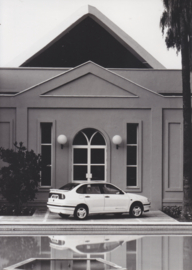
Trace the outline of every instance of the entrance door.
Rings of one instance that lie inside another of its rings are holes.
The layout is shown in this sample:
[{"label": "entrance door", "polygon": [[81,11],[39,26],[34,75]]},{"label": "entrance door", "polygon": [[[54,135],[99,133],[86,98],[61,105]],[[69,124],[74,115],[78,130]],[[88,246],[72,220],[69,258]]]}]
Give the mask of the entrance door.
[{"label": "entrance door", "polygon": [[73,181],[106,181],[106,143],[104,138],[102,134],[97,130],[92,128],[88,128],[80,131],[75,137],[73,143]]}]

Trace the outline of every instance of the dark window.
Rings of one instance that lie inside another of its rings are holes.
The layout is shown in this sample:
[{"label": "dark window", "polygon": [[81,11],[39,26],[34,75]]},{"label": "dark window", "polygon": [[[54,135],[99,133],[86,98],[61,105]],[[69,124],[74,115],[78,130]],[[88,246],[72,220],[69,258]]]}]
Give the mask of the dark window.
[{"label": "dark window", "polygon": [[82,166],[84,165],[80,166],[74,165],[74,169],[73,173],[74,177],[74,180],[87,180],[86,176],[87,172],[87,166]]},{"label": "dark window", "polygon": [[42,161],[43,165],[41,173],[41,186],[51,186],[51,178],[52,164],[52,160],[51,155],[52,157],[52,138],[51,140],[52,134],[52,123],[41,123],[41,149]]},{"label": "dark window", "polygon": [[91,145],[105,145],[105,141],[102,135],[101,135],[98,131],[93,138],[91,142]]},{"label": "dark window", "polygon": [[130,186],[136,186],[137,184],[137,167],[127,167],[127,185]]},{"label": "dark window", "polygon": [[41,123],[41,143],[46,144],[44,143],[48,144],[47,143],[51,144],[51,131],[52,123]]},{"label": "dark window", "polygon": [[46,165],[50,165],[51,163],[51,145],[42,145],[41,148],[42,162]]},{"label": "dark window", "polygon": [[138,124],[134,124],[134,123],[132,124],[127,124],[127,144],[137,144],[137,130]]},{"label": "dark window", "polygon": [[105,180],[105,166],[91,166],[91,170],[92,178],[93,181],[98,180]]},{"label": "dark window", "polygon": [[51,184],[51,166],[47,167],[49,166],[46,166],[42,168],[41,175],[41,186],[50,186]]},{"label": "dark window", "polygon": [[137,176],[138,158],[138,124],[130,123],[132,124],[127,124],[127,186],[134,187],[138,186],[137,185]]},{"label": "dark window", "polygon": [[87,145],[88,142],[87,142],[86,138],[82,132],[79,132],[75,137],[73,143],[73,145]]},{"label": "dark window", "polygon": [[90,140],[92,136],[96,131],[97,133],[97,130],[92,128],[85,128],[87,129],[83,129],[82,132],[85,133],[85,134],[88,138]]},{"label": "dark window", "polygon": [[137,165],[137,146],[127,146],[127,165]]},{"label": "dark window", "polygon": [[91,164],[104,164],[105,154],[105,150],[103,149],[91,149]]},{"label": "dark window", "polygon": [[74,155],[73,153],[74,164],[87,164],[87,149],[75,148],[74,149]]}]

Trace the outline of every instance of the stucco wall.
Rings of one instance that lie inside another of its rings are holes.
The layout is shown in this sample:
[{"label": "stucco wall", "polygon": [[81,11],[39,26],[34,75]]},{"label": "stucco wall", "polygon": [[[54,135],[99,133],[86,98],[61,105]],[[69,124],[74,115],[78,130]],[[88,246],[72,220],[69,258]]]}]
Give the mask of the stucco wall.
[{"label": "stucco wall", "polygon": [[[138,141],[139,155],[138,163],[139,173],[139,188],[128,189],[128,191],[142,194],[149,197],[152,202],[152,209],[161,209],[162,203],[181,203],[182,197],[182,188],[179,176],[182,170],[181,152],[182,134],[181,130],[182,122],[182,98],[164,97],[143,87],[139,86],[92,63],[87,63],[53,79],[34,87],[15,96],[2,96],[0,104],[1,108],[0,121],[3,127],[0,131],[1,139],[1,145],[5,147],[11,146],[15,140],[24,142],[28,149],[34,149],[37,153],[40,152],[40,122],[53,122],[52,140],[53,144],[53,154],[52,158],[53,164],[52,187],[58,187],[71,180],[72,141],[77,132],[84,128],[91,127],[100,130],[106,139],[107,145],[107,181],[114,183],[126,191],[126,123],[138,123],[139,127]],[[56,140],[59,134],[65,134],[68,138],[68,143],[62,151]],[[117,134],[124,139],[118,151],[111,142],[112,137]],[[37,202],[45,203],[47,199],[48,189],[40,190]]]},{"label": "stucco wall", "polygon": [[[54,159],[53,174],[53,187],[59,187],[72,180],[72,144],[74,136],[82,129],[90,127],[100,130],[105,137],[107,144],[107,181],[115,184],[124,190],[128,190],[126,186],[126,123],[138,123],[142,139],[139,143],[139,150],[142,156],[142,157],[139,161],[139,180],[140,184],[139,188],[132,189],[131,192],[140,192],[150,198],[150,173],[151,169],[150,160],[150,133],[150,110],[146,110],[104,109],[52,109],[29,109],[28,114],[28,149],[39,149],[38,133],[40,132],[40,122],[44,122],[48,121],[53,123],[53,135],[55,138],[53,141],[53,155]],[[59,134],[65,134],[68,139],[68,143],[62,150],[56,140]],[[123,142],[117,151],[116,147],[111,142],[112,137],[117,134],[123,138]]]},{"label": "stucco wall", "polygon": [[163,198],[163,203],[168,205],[181,203],[183,198],[183,157],[183,121],[182,110],[171,109],[173,110],[167,109],[163,111],[163,143]]}]

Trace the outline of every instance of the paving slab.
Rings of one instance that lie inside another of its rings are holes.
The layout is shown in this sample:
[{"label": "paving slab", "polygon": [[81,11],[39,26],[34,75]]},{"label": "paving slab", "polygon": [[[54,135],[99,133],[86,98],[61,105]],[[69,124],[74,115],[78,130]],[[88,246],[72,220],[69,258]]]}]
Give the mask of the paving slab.
[{"label": "paving slab", "polygon": [[184,235],[192,235],[192,222],[182,223],[172,218],[160,211],[152,211],[143,214],[142,218],[133,218],[126,214],[125,214],[120,217],[116,217],[112,214],[108,215],[91,215],[85,220],[81,221],[77,220],[72,216],[63,219],[57,214],[52,213],[45,209],[38,209],[33,216],[2,216],[0,219],[0,235],[31,235],[38,234],[42,235],[63,234],[101,234],[105,233],[112,234],[125,234],[140,235],[144,234],[153,235],[164,235],[168,234],[177,235],[177,234]]},{"label": "paving slab", "polygon": [[147,213],[144,213],[142,217],[138,218],[133,218],[127,214],[124,214],[120,217],[116,217],[112,214],[104,215],[91,215],[85,220],[81,221],[77,220],[72,216],[71,216],[67,218],[62,218],[57,214],[49,212],[48,210],[44,208],[45,209],[37,209],[33,215],[34,216],[1,216],[0,221],[0,225],[5,224],[35,224],[39,223],[40,224],[44,223],[49,224],[85,224],[104,224],[108,223],[119,224],[123,223],[121,224],[152,223],[178,223],[178,221],[170,217],[164,213],[158,210],[156,211],[151,211]]}]

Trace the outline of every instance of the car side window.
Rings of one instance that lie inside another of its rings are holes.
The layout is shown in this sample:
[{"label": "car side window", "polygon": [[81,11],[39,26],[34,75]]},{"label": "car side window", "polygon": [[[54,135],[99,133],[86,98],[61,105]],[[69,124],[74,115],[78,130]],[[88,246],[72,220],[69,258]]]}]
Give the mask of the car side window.
[{"label": "car side window", "polygon": [[86,194],[101,194],[101,191],[99,185],[95,184],[91,184],[90,186],[89,183],[86,187]]},{"label": "car side window", "polygon": [[109,184],[105,184],[101,186],[103,187],[103,193],[106,194],[124,194],[122,191],[115,187]]},{"label": "car side window", "polygon": [[84,185],[80,187],[75,191],[79,194],[85,194],[86,192],[85,191],[86,185]]}]

